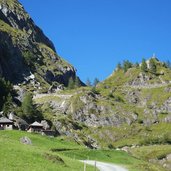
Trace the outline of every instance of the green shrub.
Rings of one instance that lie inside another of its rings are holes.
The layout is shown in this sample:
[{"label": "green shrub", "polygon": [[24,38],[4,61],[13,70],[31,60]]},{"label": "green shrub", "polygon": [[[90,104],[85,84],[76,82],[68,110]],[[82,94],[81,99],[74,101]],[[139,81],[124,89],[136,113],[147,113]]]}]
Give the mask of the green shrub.
[{"label": "green shrub", "polygon": [[26,64],[29,65],[31,65],[34,61],[34,57],[33,53],[29,51],[25,51],[24,53],[23,51],[23,56]]},{"label": "green shrub", "polygon": [[171,134],[167,133],[166,135],[165,133],[163,138],[165,143],[171,144]]},{"label": "green shrub", "polygon": [[99,94],[100,92],[95,88],[97,87],[92,87],[91,92],[95,94]]}]

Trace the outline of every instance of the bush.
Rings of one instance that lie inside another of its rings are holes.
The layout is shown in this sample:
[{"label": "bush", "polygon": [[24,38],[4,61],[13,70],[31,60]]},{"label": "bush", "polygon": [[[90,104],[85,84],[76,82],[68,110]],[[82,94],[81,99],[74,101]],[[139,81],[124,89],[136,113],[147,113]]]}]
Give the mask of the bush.
[{"label": "bush", "polygon": [[138,123],[141,124],[143,124],[143,119],[138,119]]},{"label": "bush", "polygon": [[110,98],[114,98],[114,97],[113,93],[109,93],[108,96]]},{"label": "bush", "polygon": [[168,133],[164,135],[163,138],[165,143],[170,144],[171,144],[171,134],[168,134]]},{"label": "bush", "polygon": [[123,97],[118,96],[114,96],[115,101],[119,102],[123,102],[125,101],[121,98]]},{"label": "bush", "polygon": [[97,87],[92,87],[91,92],[95,94],[100,94],[100,92],[95,88]]},{"label": "bush", "polygon": [[32,64],[34,63],[35,59],[35,58],[33,53],[29,51],[25,51],[24,53],[23,51],[23,55],[25,63],[29,66],[34,66]]},{"label": "bush", "polygon": [[171,144],[171,134],[165,133],[167,134],[161,135],[163,136],[154,137],[150,136],[146,137],[141,141],[141,145],[147,145],[162,144]]},{"label": "bush", "polygon": [[114,149],[114,146],[111,144],[109,144],[108,147],[110,149]]}]

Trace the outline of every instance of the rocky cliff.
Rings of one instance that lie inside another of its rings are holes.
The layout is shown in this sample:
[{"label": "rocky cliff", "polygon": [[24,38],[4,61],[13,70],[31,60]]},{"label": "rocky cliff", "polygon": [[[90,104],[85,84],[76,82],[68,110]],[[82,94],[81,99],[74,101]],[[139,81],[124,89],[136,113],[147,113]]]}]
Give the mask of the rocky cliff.
[{"label": "rocky cliff", "polygon": [[[153,139],[148,141],[150,142],[157,141],[158,137],[157,132],[163,125],[170,128],[171,118],[171,87],[171,72],[170,68],[166,67],[165,64],[156,59],[155,58],[156,73],[152,73],[150,70],[143,72],[140,66],[134,66],[134,65],[125,72],[123,69],[115,70],[113,74],[104,81],[100,83],[94,88],[89,87],[81,88],[70,91],[66,91],[55,94],[37,94],[34,98],[35,103],[40,106],[47,119],[51,120],[54,126],[58,131],[61,134],[73,137],[78,141],[86,141],[85,145],[89,142],[92,146],[97,147],[97,143],[101,146],[117,146],[137,144],[145,144],[149,137]],[[162,132],[161,137],[164,138],[169,133],[169,129]],[[151,126],[155,130],[151,131]]]},{"label": "rocky cliff", "polygon": [[59,84],[63,84],[66,86],[70,77],[75,78],[76,74],[75,69],[69,64],[57,55],[53,43],[47,38],[39,27],[35,25],[35,24],[28,14],[25,11],[22,5],[16,0],[0,0],[0,75],[10,81],[14,84],[21,84],[28,85],[34,89],[47,89],[53,84],[57,85]]}]

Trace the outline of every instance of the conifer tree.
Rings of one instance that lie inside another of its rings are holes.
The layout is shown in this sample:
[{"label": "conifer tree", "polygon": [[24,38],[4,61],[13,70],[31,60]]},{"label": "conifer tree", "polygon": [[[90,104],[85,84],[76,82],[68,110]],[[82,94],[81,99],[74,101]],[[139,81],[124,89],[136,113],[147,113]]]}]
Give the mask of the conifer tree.
[{"label": "conifer tree", "polygon": [[122,68],[122,67],[121,63],[118,63],[116,68],[119,70],[123,69]]},{"label": "conifer tree", "polygon": [[135,64],[136,69],[137,68],[139,68],[139,63],[137,61]]},{"label": "conifer tree", "polygon": [[92,87],[91,83],[92,82],[88,79],[87,78],[86,85],[90,87],[91,85]]},{"label": "conifer tree", "polygon": [[126,71],[130,68],[132,68],[132,63],[127,60],[123,62],[123,68],[124,72],[128,72]]},{"label": "conifer tree", "polygon": [[93,86],[97,87],[95,86],[100,82],[98,78],[95,78],[93,84]]},{"label": "conifer tree", "polygon": [[147,66],[146,60],[143,58],[142,60],[141,69],[143,72],[147,72],[148,69]]},{"label": "conifer tree", "polygon": [[6,98],[5,101],[5,103],[3,105],[3,111],[7,116],[8,113],[13,111],[13,106],[12,97],[10,93],[9,93]]},{"label": "conifer tree", "polygon": [[165,63],[167,68],[171,69],[171,63],[168,59]]},{"label": "conifer tree", "polygon": [[24,117],[28,120],[31,121],[33,119],[34,115],[34,107],[33,103],[32,96],[30,93],[26,93],[23,100],[22,104],[21,108],[22,106],[22,110],[23,116]]},{"label": "conifer tree", "polygon": [[4,104],[9,93],[12,93],[13,90],[12,85],[10,82],[5,80],[4,78],[0,77],[0,109],[1,111]]},{"label": "conifer tree", "polygon": [[156,64],[153,58],[151,58],[149,62],[149,68],[150,72],[153,72],[151,73],[156,74],[157,70]]}]

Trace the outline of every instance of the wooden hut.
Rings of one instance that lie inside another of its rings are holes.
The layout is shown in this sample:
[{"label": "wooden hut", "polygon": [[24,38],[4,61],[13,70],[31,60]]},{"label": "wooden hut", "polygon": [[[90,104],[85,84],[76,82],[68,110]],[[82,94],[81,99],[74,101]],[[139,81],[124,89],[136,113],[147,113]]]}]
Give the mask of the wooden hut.
[{"label": "wooden hut", "polygon": [[12,121],[5,117],[1,117],[0,120],[0,130],[12,130],[13,128],[13,121]]},{"label": "wooden hut", "polygon": [[43,129],[43,125],[40,123],[36,121],[34,123],[30,124],[28,128],[28,132],[41,132]]}]

